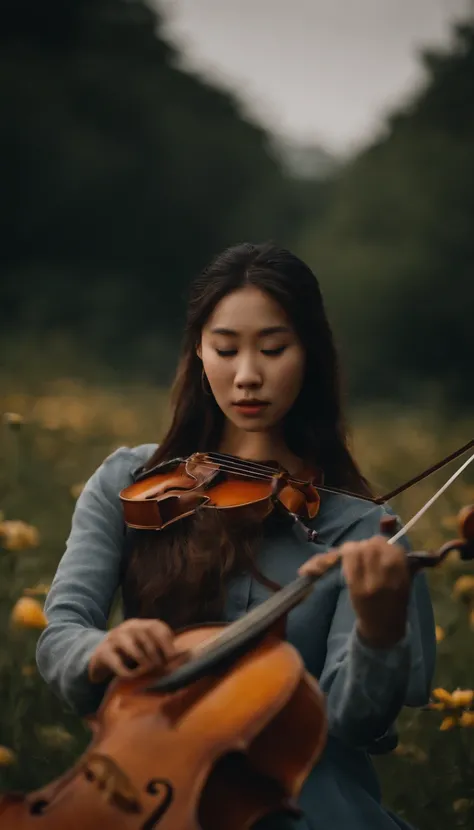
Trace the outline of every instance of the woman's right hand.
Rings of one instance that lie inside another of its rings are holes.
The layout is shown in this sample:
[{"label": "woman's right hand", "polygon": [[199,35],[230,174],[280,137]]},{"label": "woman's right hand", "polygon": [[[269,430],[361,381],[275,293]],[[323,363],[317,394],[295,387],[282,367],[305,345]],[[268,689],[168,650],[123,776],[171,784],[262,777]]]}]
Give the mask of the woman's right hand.
[{"label": "woman's right hand", "polygon": [[154,619],[137,619],[128,619],[110,630],[94,651],[89,661],[88,672],[91,682],[96,683],[103,682],[113,675],[127,678],[140,676],[154,669],[161,668],[169,661],[178,656],[174,643],[174,635],[172,631],[163,621]]}]

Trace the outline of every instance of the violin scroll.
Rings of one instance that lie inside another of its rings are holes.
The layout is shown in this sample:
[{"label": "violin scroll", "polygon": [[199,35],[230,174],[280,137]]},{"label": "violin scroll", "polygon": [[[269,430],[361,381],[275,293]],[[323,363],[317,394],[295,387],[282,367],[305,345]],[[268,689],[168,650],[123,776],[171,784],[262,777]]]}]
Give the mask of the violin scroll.
[{"label": "violin scroll", "polygon": [[460,559],[464,561],[474,560],[474,505],[464,506],[459,512],[457,518],[460,538],[454,539],[447,542],[436,551],[422,551],[410,552],[406,555],[415,570],[421,567],[430,567],[435,566],[442,562],[452,551],[458,551]]}]

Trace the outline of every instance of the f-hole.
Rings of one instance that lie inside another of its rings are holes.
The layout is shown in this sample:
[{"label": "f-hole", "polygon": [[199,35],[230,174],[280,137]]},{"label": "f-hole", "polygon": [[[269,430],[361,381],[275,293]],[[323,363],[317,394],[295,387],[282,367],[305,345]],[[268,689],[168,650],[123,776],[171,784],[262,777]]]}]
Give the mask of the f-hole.
[{"label": "f-hole", "polygon": [[153,795],[161,796],[161,800],[156,808],[142,826],[141,830],[154,830],[161,819],[168,809],[173,799],[173,788],[170,782],[165,779],[151,779],[146,786],[146,792]]},{"label": "f-hole", "polygon": [[30,815],[43,815],[45,811],[49,806],[49,802],[45,799],[39,799],[32,803],[29,808]]}]

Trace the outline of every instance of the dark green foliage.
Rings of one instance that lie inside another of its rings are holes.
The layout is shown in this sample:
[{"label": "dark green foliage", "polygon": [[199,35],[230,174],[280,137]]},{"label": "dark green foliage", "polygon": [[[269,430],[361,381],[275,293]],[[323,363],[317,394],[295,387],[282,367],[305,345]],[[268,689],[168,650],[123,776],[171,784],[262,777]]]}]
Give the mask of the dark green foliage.
[{"label": "dark green foliage", "polygon": [[73,0],[66,4],[48,0],[40,5],[19,0],[2,4],[2,49],[0,57],[0,99],[2,103],[0,175],[2,181],[0,326],[2,331],[48,332],[59,329],[92,345],[92,351],[118,366],[129,357],[129,367],[155,368],[156,356],[149,347],[153,336],[174,342],[180,321],[187,282],[218,250],[236,241],[274,237],[286,240],[304,211],[308,188],[284,175],[264,131],[244,118],[235,99],[178,68],[178,54],[160,36],[160,20],[140,0]]},{"label": "dark green foliage", "polygon": [[318,271],[347,360],[354,393],[370,398],[423,399],[426,395],[438,394],[442,401],[465,405],[474,403],[474,390],[468,379],[472,373],[474,284],[474,26],[458,26],[451,51],[425,53],[426,84],[408,105],[389,120],[385,134],[346,166],[334,182],[330,205],[319,224],[311,224],[301,240],[301,249]]}]

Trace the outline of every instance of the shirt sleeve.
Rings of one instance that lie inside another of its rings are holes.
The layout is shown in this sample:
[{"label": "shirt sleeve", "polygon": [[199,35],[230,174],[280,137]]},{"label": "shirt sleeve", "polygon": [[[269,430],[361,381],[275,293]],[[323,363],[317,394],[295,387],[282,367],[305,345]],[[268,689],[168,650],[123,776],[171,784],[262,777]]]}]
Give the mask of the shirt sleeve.
[{"label": "shirt sleeve", "polygon": [[38,639],[36,650],[36,660],[39,672],[45,681],[60,698],[81,716],[96,711],[108,684],[92,684],[88,677],[88,664],[93,651],[106,635],[110,610],[119,584],[123,543],[123,516],[119,494],[133,465],[134,457],[130,449],[123,447],[108,456],[87,482],[76,503],[69,537],[45,603],[45,612],[48,623]]},{"label": "shirt sleeve", "polygon": [[[392,647],[385,649],[370,647],[359,638],[355,624],[356,620],[348,588],[340,570],[340,592],[328,637],[326,661],[320,679],[321,688],[326,695],[330,734],[342,741],[358,748],[376,752],[388,751],[396,745],[395,721],[403,706],[422,706],[428,701],[435,666],[436,646],[434,618],[426,577],[420,572],[413,579],[410,599],[407,628],[404,638]],[[372,520],[372,528],[362,522],[337,543],[366,538],[380,532]],[[409,550],[406,537],[398,541]]]}]

